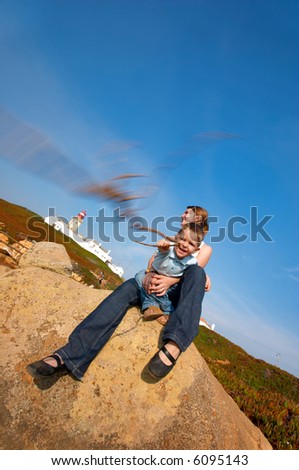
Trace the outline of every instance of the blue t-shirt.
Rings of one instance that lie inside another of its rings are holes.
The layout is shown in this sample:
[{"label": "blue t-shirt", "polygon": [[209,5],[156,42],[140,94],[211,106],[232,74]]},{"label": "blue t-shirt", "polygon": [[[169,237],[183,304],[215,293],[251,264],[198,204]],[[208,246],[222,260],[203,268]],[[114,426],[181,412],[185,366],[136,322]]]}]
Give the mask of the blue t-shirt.
[{"label": "blue t-shirt", "polygon": [[190,255],[182,259],[179,259],[176,254],[173,246],[172,245],[168,251],[158,251],[156,255],[152,264],[153,269],[158,273],[162,275],[174,277],[180,277],[188,266],[192,265],[197,264],[196,256]]}]

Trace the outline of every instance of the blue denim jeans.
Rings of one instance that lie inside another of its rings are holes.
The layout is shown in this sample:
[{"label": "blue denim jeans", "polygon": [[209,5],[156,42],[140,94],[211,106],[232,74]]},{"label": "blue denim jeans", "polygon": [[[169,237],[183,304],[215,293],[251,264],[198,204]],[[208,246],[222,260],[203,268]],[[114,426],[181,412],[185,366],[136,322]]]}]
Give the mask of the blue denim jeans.
[{"label": "blue denim jeans", "polygon": [[[85,372],[92,361],[107,342],[123,318],[130,307],[140,305],[140,290],[135,279],[130,279],[122,284],[103,301],[80,323],[70,335],[68,343],[63,347],[55,351],[61,356],[67,367],[78,379],[82,379]],[[162,337],[164,344],[171,340],[175,341],[182,351],[186,350],[198,333],[202,302],[205,290],[205,271],[196,265],[187,268],[180,281],[171,293],[171,300],[176,308],[171,314],[168,322],[164,329]]]},{"label": "blue denim jeans", "polygon": [[152,294],[148,294],[143,287],[143,279],[146,274],[145,270],[141,270],[136,274],[135,279],[138,285],[140,290],[141,304],[141,310],[143,311],[151,306],[156,306],[160,308],[165,314],[169,314],[174,310],[173,305],[168,296],[175,286],[173,286],[169,289],[167,291],[165,295],[159,296]]}]

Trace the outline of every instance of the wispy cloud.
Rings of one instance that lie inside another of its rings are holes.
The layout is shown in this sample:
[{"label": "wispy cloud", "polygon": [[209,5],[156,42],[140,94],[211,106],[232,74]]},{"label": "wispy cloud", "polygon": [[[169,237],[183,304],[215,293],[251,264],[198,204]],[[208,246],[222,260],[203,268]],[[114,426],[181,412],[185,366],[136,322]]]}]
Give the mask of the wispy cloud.
[{"label": "wispy cloud", "polygon": [[221,288],[214,293],[209,298],[209,294],[205,297],[204,304],[204,315],[207,320],[216,324],[216,331],[244,349],[249,353],[255,357],[260,358],[270,363],[289,371],[299,377],[299,352],[298,345],[299,339],[292,329],[292,325],[285,322],[283,316],[274,322],[272,314],[262,305],[232,289],[229,285],[223,284]]},{"label": "wispy cloud", "polygon": [[[287,268],[289,267],[284,268],[285,273],[288,278],[296,282],[299,282],[299,266],[294,266],[296,267]],[[298,273],[298,275],[295,274]]]},{"label": "wispy cloud", "polygon": [[297,267],[287,268],[285,268],[285,271],[290,272],[288,273],[299,272],[299,266],[295,266]]}]

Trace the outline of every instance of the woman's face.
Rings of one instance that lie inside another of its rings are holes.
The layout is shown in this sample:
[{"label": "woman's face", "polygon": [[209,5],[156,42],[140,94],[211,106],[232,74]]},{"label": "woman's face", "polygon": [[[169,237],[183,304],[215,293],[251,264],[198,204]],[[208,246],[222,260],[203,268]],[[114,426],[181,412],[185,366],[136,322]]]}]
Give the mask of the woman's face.
[{"label": "woman's face", "polygon": [[196,215],[194,211],[190,208],[188,210],[187,208],[183,214],[182,213],[181,220],[181,226],[183,226],[188,223],[194,222],[195,220],[195,215]]}]

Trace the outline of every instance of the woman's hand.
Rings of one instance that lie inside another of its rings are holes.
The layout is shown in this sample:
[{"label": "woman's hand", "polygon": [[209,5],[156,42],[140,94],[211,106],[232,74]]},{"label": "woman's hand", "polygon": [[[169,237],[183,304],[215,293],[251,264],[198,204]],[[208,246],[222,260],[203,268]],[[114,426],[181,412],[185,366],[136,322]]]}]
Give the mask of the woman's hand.
[{"label": "woman's hand", "polygon": [[157,296],[161,296],[165,295],[165,294],[169,288],[179,282],[180,279],[178,278],[169,277],[150,272],[145,275],[143,282],[143,286],[145,290],[146,290],[148,294],[156,294]]},{"label": "woman's hand", "polygon": [[208,292],[211,290],[211,281],[210,277],[206,274],[206,280],[205,287],[205,291]]}]

